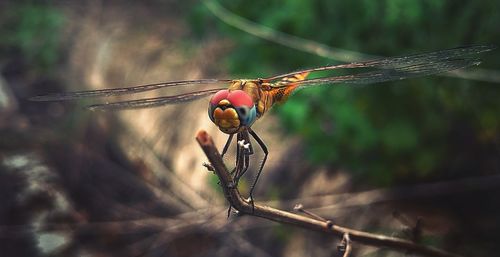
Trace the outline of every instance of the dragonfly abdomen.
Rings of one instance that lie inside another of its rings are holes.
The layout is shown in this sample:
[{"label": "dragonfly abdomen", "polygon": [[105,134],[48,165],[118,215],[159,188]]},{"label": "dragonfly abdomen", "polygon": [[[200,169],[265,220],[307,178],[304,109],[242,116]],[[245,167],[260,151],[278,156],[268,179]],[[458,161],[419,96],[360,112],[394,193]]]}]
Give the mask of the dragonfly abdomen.
[{"label": "dragonfly abdomen", "polygon": [[275,84],[274,88],[269,92],[272,96],[273,103],[281,103],[285,102],[292,93],[297,89],[299,85],[296,82],[302,81],[306,79],[309,74],[309,72],[302,72],[304,73],[295,74],[284,78]]}]

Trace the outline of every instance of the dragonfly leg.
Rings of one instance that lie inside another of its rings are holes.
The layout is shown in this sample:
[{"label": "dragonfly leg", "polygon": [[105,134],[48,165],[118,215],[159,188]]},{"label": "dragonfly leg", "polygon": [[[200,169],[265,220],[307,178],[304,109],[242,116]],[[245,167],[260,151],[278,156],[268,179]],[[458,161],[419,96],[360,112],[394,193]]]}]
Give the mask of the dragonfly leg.
[{"label": "dragonfly leg", "polygon": [[[233,179],[233,181],[228,185],[231,189],[237,187],[239,179],[242,176],[239,174],[244,174],[248,168],[249,164],[249,156],[246,152],[247,150],[245,146],[246,146],[250,145],[245,145],[245,141],[243,137],[242,133],[238,133],[237,136],[237,143],[236,145],[237,149],[236,156],[237,154],[236,160],[236,164],[235,168],[231,171],[231,174],[234,174]],[[231,205],[228,209],[228,219],[230,216],[232,208],[232,207]],[[229,146],[226,144],[225,148]],[[232,138],[232,134],[230,137]]]},{"label": "dragonfly leg", "polygon": [[250,139],[249,135],[248,130],[244,130],[246,131],[242,132],[242,137],[246,144],[247,142],[248,144],[248,149],[246,149],[247,156],[248,155],[253,155],[254,153],[252,145]]},{"label": "dragonfly leg", "polygon": [[249,128],[248,129],[249,132],[259,145],[263,151],[264,153],[264,157],[262,161],[256,176],[250,188],[249,194],[250,200],[252,204],[252,207],[254,207],[253,202],[253,192],[255,188],[257,182],[262,171],[268,156],[268,150],[266,145],[265,144],[255,132]]},{"label": "dragonfly leg", "polygon": [[[230,134],[225,144],[221,154],[221,159],[223,159],[225,154],[226,154],[228,149],[231,144],[234,134]],[[203,165],[208,168],[207,169],[211,170],[214,168],[209,164],[205,165],[204,163]]]},{"label": "dragonfly leg", "polygon": [[242,158],[239,159],[240,162],[243,162],[240,170],[239,169],[237,173],[234,177],[234,178],[236,185],[237,185],[241,177],[245,174],[249,167],[249,156],[253,154],[253,148],[250,141],[249,135],[247,130],[245,130],[239,134],[241,134],[240,140],[236,143],[238,143],[238,148],[240,152]]},{"label": "dragonfly leg", "polygon": [[[245,174],[249,167],[249,159],[250,153],[246,152],[245,151],[245,150],[248,151],[247,149],[242,149],[243,153],[243,159],[244,163],[243,163],[242,167],[236,175],[235,174],[234,180],[236,184],[237,185],[238,185],[240,178]],[[240,146],[243,148],[244,148],[244,146]]]},{"label": "dragonfly leg", "polygon": [[234,181],[237,186],[240,179],[247,170],[250,165],[250,154],[253,154],[253,151],[252,146],[249,139],[248,133],[245,129],[245,131],[239,133],[240,137],[238,141],[238,146],[239,156],[238,156],[236,173],[233,178]]},{"label": "dragonfly leg", "polygon": [[231,144],[234,134],[230,134],[228,138],[228,139],[225,144],[222,152],[221,156],[222,160],[225,154],[226,154],[228,149]]},{"label": "dragonfly leg", "polygon": [[236,174],[238,173],[238,169],[240,161],[239,161],[241,153],[241,150],[239,145],[238,142],[242,140],[242,136],[241,133],[237,133],[237,137],[236,152],[235,168],[230,172],[231,175]]},{"label": "dragonfly leg", "polygon": [[234,176],[233,177],[233,183],[229,186],[234,187],[236,187],[239,179],[238,180],[235,178],[239,178],[239,174],[241,174],[243,169],[244,170],[245,170],[249,167],[245,167],[244,158],[245,154],[244,145],[241,144],[243,143],[244,144],[244,137],[242,133],[243,132],[237,133],[237,134],[236,155],[235,166],[231,172],[229,173]]},{"label": "dragonfly leg", "polygon": [[[243,139],[240,138],[242,138],[241,133],[237,133],[239,134],[236,134],[236,162],[234,167],[231,171],[230,173],[231,175],[239,173],[238,172],[238,166],[240,162],[239,161],[241,153],[240,146],[238,144],[239,141]],[[233,177],[234,179],[234,176]]]}]

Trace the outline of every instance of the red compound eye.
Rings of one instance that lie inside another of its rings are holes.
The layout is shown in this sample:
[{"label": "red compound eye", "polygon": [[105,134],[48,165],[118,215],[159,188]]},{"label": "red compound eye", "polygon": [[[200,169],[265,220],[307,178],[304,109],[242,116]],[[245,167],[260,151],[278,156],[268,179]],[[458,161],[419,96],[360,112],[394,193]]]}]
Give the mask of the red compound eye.
[{"label": "red compound eye", "polygon": [[236,107],[246,106],[248,107],[252,107],[254,104],[250,96],[245,92],[241,90],[233,90],[235,91],[231,91],[227,97],[227,98],[232,105]]},{"label": "red compound eye", "polygon": [[227,98],[229,94],[229,91],[227,90],[221,90],[214,94],[210,101],[211,104],[216,105],[222,100]]}]

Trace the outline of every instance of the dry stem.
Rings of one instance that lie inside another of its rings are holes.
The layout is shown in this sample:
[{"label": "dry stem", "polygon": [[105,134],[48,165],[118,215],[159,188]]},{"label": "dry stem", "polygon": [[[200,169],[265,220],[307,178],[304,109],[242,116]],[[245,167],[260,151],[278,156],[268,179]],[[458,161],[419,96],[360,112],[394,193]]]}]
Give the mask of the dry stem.
[{"label": "dry stem", "polygon": [[378,247],[383,247],[403,251],[408,251],[419,255],[441,257],[460,257],[460,255],[451,253],[432,247],[421,245],[408,240],[376,234],[356,230],[336,225],[329,221],[316,219],[262,205],[255,203],[254,205],[243,198],[236,187],[232,186],[234,182],[223,161],[211,137],[204,131],[199,131],[196,138],[210,162],[215,174],[218,176],[226,198],[231,205],[242,214],[246,214],[263,218],[285,224],[297,226],[307,229],[326,233],[342,238],[347,234],[351,241]]}]

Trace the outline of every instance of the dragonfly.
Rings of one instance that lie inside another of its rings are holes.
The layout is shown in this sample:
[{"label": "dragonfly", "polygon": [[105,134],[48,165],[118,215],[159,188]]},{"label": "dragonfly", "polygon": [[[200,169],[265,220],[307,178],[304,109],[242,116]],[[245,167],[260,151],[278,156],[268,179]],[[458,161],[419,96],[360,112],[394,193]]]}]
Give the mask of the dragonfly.
[{"label": "dragonfly", "polygon": [[[182,87],[211,84],[226,84],[223,88],[196,90],[183,94],[123,101],[101,103],[88,106],[89,110],[121,110],[149,108],[175,104],[180,104],[211,96],[208,106],[208,115],[212,122],[224,133],[229,135],[222,151],[222,157],[226,154],[235,134],[239,145],[236,152],[236,166],[233,178],[236,186],[249,167],[250,155],[255,154],[250,141],[250,136],[257,142],[264,154],[258,170],[249,190],[249,199],[253,203],[253,192],[264,167],[269,153],[267,146],[264,142],[251,127],[256,121],[262,117],[275,105],[286,101],[290,95],[302,89],[320,85],[330,86],[340,84],[368,84],[393,81],[433,75],[479,65],[481,61],[477,55],[497,48],[492,45],[471,45],[424,53],[377,59],[305,69],[264,78],[250,79],[205,79],[173,81],[127,87],[71,92],[55,93],[31,97],[32,101],[59,101],[98,97],[107,97],[133,94],[170,87]],[[323,76],[310,78],[311,74],[340,70],[347,71],[349,75]]]}]

